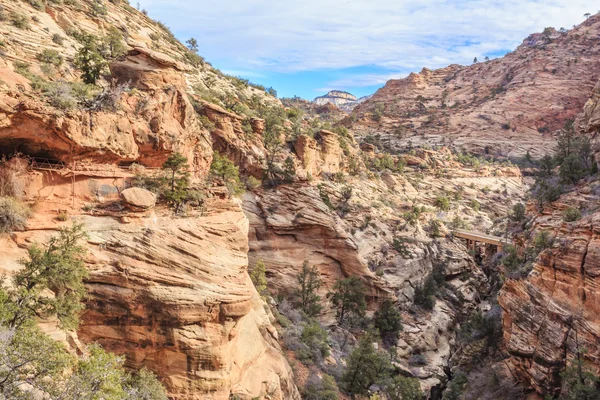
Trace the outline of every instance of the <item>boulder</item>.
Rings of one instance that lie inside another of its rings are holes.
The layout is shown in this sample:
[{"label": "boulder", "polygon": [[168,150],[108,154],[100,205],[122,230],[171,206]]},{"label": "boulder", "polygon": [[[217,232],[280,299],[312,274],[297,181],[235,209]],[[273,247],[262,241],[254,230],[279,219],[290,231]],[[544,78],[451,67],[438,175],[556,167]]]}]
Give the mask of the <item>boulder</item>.
[{"label": "boulder", "polygon": [[156,202],[156,195],[148,190],[140,188],[131,188],[121,191],[121,198],[127,207],[135,211],[143,210],[147,210],[155,206]]}]

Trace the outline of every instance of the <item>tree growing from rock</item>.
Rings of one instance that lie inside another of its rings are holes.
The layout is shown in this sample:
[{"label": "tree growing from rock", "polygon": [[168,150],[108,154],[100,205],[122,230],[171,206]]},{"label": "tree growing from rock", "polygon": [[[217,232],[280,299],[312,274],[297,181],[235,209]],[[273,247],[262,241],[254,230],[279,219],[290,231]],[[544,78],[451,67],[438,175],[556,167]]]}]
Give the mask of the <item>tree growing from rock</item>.
[{"label": "tree growing from rock", "polygon": [[187,171],[187,166],[188,160],[180,153],[172,153],[162,166],[163,170],[169,171],[170,175],[168,179],[169,180],[168,185],[169,187],[163,194],[168,203],[178,206],[185,200],[188,194],[189,180],[189,174]]},{"label": "tree growing from rock", "polygon": [[297,290],[297,294],[300,299],[300,308],[310,317],[314,317],[319,314],[322,308],[321,303],[320,305],[321,298],[317,293],[318,289],[322,286],[322,282],[318,268],[315,266],[310,267],[307,259],[303,262],[302,271],[298,277],[299,289]]},{"label": "tree growing from rock", "polygon": [[97,36],[84,34],[81,37],[81,41],[83,45],[77,52],[74,62],[76,67],[82,71],[81,77],[84,83],[95,85],[98,80],[107,66],[107,62],[102,55],[99,49]]},{"label": "tree growing from rock", "polygon": [[362,280],[356,276],[351,276],[351,277],[343,279],[337,281],[332,288],[332,291],[327,294],[327,296],[332,304],[337,309],[337,319],[339,324],[342,325],[349,312],[354,314],[359,317],[363,317],[367,306],[365,298],[364,287]]},{"label": "tree growing from rock", "polygon": [[194,53],[197,53],[199,50],[198,43],[196,39],[194,38],[190,38],[190,39],[186,41],[186,46],[187,44],[188,49]]},{"label": "tree growing from rock", "polygon": [[125,53],[126,49],[125,44],[123,40],[123,35],[119,29],[113,26],[109,30],[106,36],[102,40],[101,44],[103,48],[104,57],[113,59],[121,56]]},{"label": "tree growing from rock", "polygon": [[249,275],[257,291],[261,297],[266,297],[268,294],[266,272],[266,268],[264,262],[260,259],[256,264],[254,268],[252,268]]},{"label": "tree growing from rock", "polygon": [[381,337],[383,343],[387,346],[395,346],[398,341],[398,335],[402,328],[402,318],[394,303],[391,300],[387,299],[383,301],[380,307],[375,313],[373,319],[374,326],[378,331]]},{"label": "tree growing from rock", "polygon": [[510,216],[513,221],[520,222],[524,220],[526,215],[526,209],[525,205],[521,203],[518,203],[513,206],[511,216]]},{"label": "tree growing from rock", "polygon": [[28,258],[22,261],[22,268],[13,276],[13,289],[0,289],[0,319],[10,329],[18,329],[32,319],[36,317],[45,318],[56,316],[63,328],[72,329],[78,325],[78,313],[83,308],[81,301],[86,292],[82,280],[88,275],[82,259],[85,249],[77,243],[85,236],[80,225],[76,225],[71,228],[61,230],[58,236],[52,237],[44,248],[34,244],[28,250]]},{"label": "tree growing from rock", "polygon": [[383,384],[389,376],[393,368],[387,354],[375,348],[374,343],[376,338],[374,334],[367,332],[359,341],[358,345],[352,352],[347,360],[347,366],[342,376],[343,388],[352,395],[366,396],[370,387],[374,384]]},{"label": "tree growing from rock", "polygon": [[210,174],[214,177],[221,179],[228,189],[231,194],[237,195],[242,193],[243,189],[239,175],[239,168],[227,157],[222,155],[218,152],[213,153],[213,160],[210,169]]}]

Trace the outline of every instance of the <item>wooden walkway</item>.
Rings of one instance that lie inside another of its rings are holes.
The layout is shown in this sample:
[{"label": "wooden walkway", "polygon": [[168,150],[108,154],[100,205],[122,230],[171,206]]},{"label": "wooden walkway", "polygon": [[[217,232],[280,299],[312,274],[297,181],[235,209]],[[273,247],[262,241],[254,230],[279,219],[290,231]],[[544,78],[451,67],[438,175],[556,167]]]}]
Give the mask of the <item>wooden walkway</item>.
[{"label": "wooden walkway", "polygon": [[510,241],[504,238],[473,231],[469,231],[460,229],[456,229],[454,232],[454,236],[457,237],[462,238],[467,240],[467,247],[470,249],[475,247],[476,243],[483,243],[487,245],[496,246],[498,253],[502,251],[503,247],[510,243]]}]

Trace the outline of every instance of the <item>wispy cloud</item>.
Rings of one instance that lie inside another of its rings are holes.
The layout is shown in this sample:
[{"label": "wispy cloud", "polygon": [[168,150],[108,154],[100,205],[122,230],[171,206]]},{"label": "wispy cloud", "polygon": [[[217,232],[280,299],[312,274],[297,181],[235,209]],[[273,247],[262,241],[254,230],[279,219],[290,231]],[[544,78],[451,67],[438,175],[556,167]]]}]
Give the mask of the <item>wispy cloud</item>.
[{"label": "wispy cloud", "polygon": [[[454,63],[467,64],[477,57],[515,48],[529,33],[540,31],[547,26],[568,27],[582,21],[584,12],[596,12],[589,0],[311,0],[285,2],[278,0],[235,0],[208,2],[200,2],[193,0],[144,0],[142,6],[148,9],[152,17],[165,21],[182,37],[194,37],[198,40],[202,54],[209,60],[226,60],[231,69],[247,72],[255,71],[285,73],[326,69],[344,69],[368,65],[388,70],[390,76],[418,70],[424,67],[435,68]],[[358,84],[379,83],[386,75],[367,75],[356,79]],[[340,77],[341,85],[346,81],[346,77]]]}]

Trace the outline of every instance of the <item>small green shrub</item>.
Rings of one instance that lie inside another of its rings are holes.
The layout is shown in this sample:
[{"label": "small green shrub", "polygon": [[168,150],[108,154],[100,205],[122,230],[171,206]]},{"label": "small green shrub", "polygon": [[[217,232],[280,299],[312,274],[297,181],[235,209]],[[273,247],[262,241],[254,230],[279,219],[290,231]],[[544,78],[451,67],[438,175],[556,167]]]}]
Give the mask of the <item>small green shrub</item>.
[{"label": "small green shrub", "polygon": [[58,33],[54,33],[56,34],[53,34],[52,39],[53,42],[59,45],[63,45],[65,38],[59,34]]},{"label": "small green shrub", "polygon": [[475,211],[479,211],[481,207],[480,203],[477,200],[473,199],[471,201],[471,208]]},{"label": "small green shrub", "polygon": [[449,211],[450,209],[450,199],[445,195],[438,195],[434,201],[434,206],[440,210],[443,211]]},{"label": "small green shrub", "polygon": [[48,64],[55,67],[59,67],[63,62],[63,58],[58,51],[49,49],[45,49],[40,53],[36,57],[41,63]]},{"label": "small green shrub", "polygon": [[56,218],[59,221],[64,222],[68,220],[68,215],[66,211],[60,211]]},{"label": "small green shrub", "polygon": [[27,3],[37,10],[42,10],[44,7],[44,3],[40,0],[27,0]]},{"label": "small green shrub", "polygon": [[399,237],[397,237],[393,239],[392,246],[403,258],[408,259],[412,259],[413,255],[408,248],[406,239]]},{"label": "small green shrub", "polygon": [[0,233],[5,233],[10,232],[16,229],[22,229],[31,214],[31,210],[25,205],[24,205],[15,199],[10,197],[0,197]]},{"label": "small green shrub", "polygon": [[210,171],[211,177],[220,178],[227,187],[231,195],[241,195],[244,191],[243,186],[240,180],[239,169],[227,156],[218,154],[220,152],[214,152],[213,156],[213,160],[211,164]]},{"label": "small green shrub", "polygon": [[535,249],[538,253],[542,251],[547,248],[551,247],[553,243],[554,239],[550,234],[550,232],[546,230],[541,230],[543,231],[538,232],[535,237],[534,240],[534,247]]},{"label": "small green shrub", "polygon": [[388,346],[396,346],[398,339],[398,333],[403,329],[401,316],[395,304],[390,300],[386,298],[380,307],[374,314],[373,320],[374,326],[377,329],[384,344]]},{"label": "small green shrub", "polygon": [[329,355],[330,350],[328,342],[328,333],[322,328],[318,322],[313,322],[304,326],[303,330],[300,337],[301,342],[305,344],[308,349],[301,353],[303,360],[302,360],[305,364],[309,364],[318,362]]},{"label": "small green shrub", "polygon": [[310,376],[305,386],[302,391],[302,398],[309,400],[338,400],[338,395],[339,389],[334,377],[324,374],[319,378],[316,374]]},{"label": "small green shrub", "polygon": [[578,220],[582,217],[581,212],[577,209],[573,207],[569,207],[564,211],[563,216],[563,220],[566,222],[573,222]]},{"label": "small green shrub", "polygon": [[428,310],[432,310],[435,304],[435,297],[438,293],[440,287],[444,285],[445,281],[445,274],[442,266],[434,265],[432,272],[427,276],[423,284],[415,287],[414,296],[414,304]]},{"label": "small green shrub", "polygon": [[438,220],[432,219],[434,220],[431,220],[428,226],[429,235],[433,238],[437,238],[442,236],[442,232],[441,227],[442,227],[442,223]]},{"label": "small green shrub", "polygon": [[29,29],[30,25],[30,21],[29,17],[23,14],[13,12],[11,15],[11,21],[13,26],[20,29]]},{"label": "small green shrub", "polygon": [[266,297],[268,294],[266,272],[266,268],[264,262],[260,259],[256,264],[254,268],[252,268],[249,274],[252,281],[257,291],[261,297]]}]

